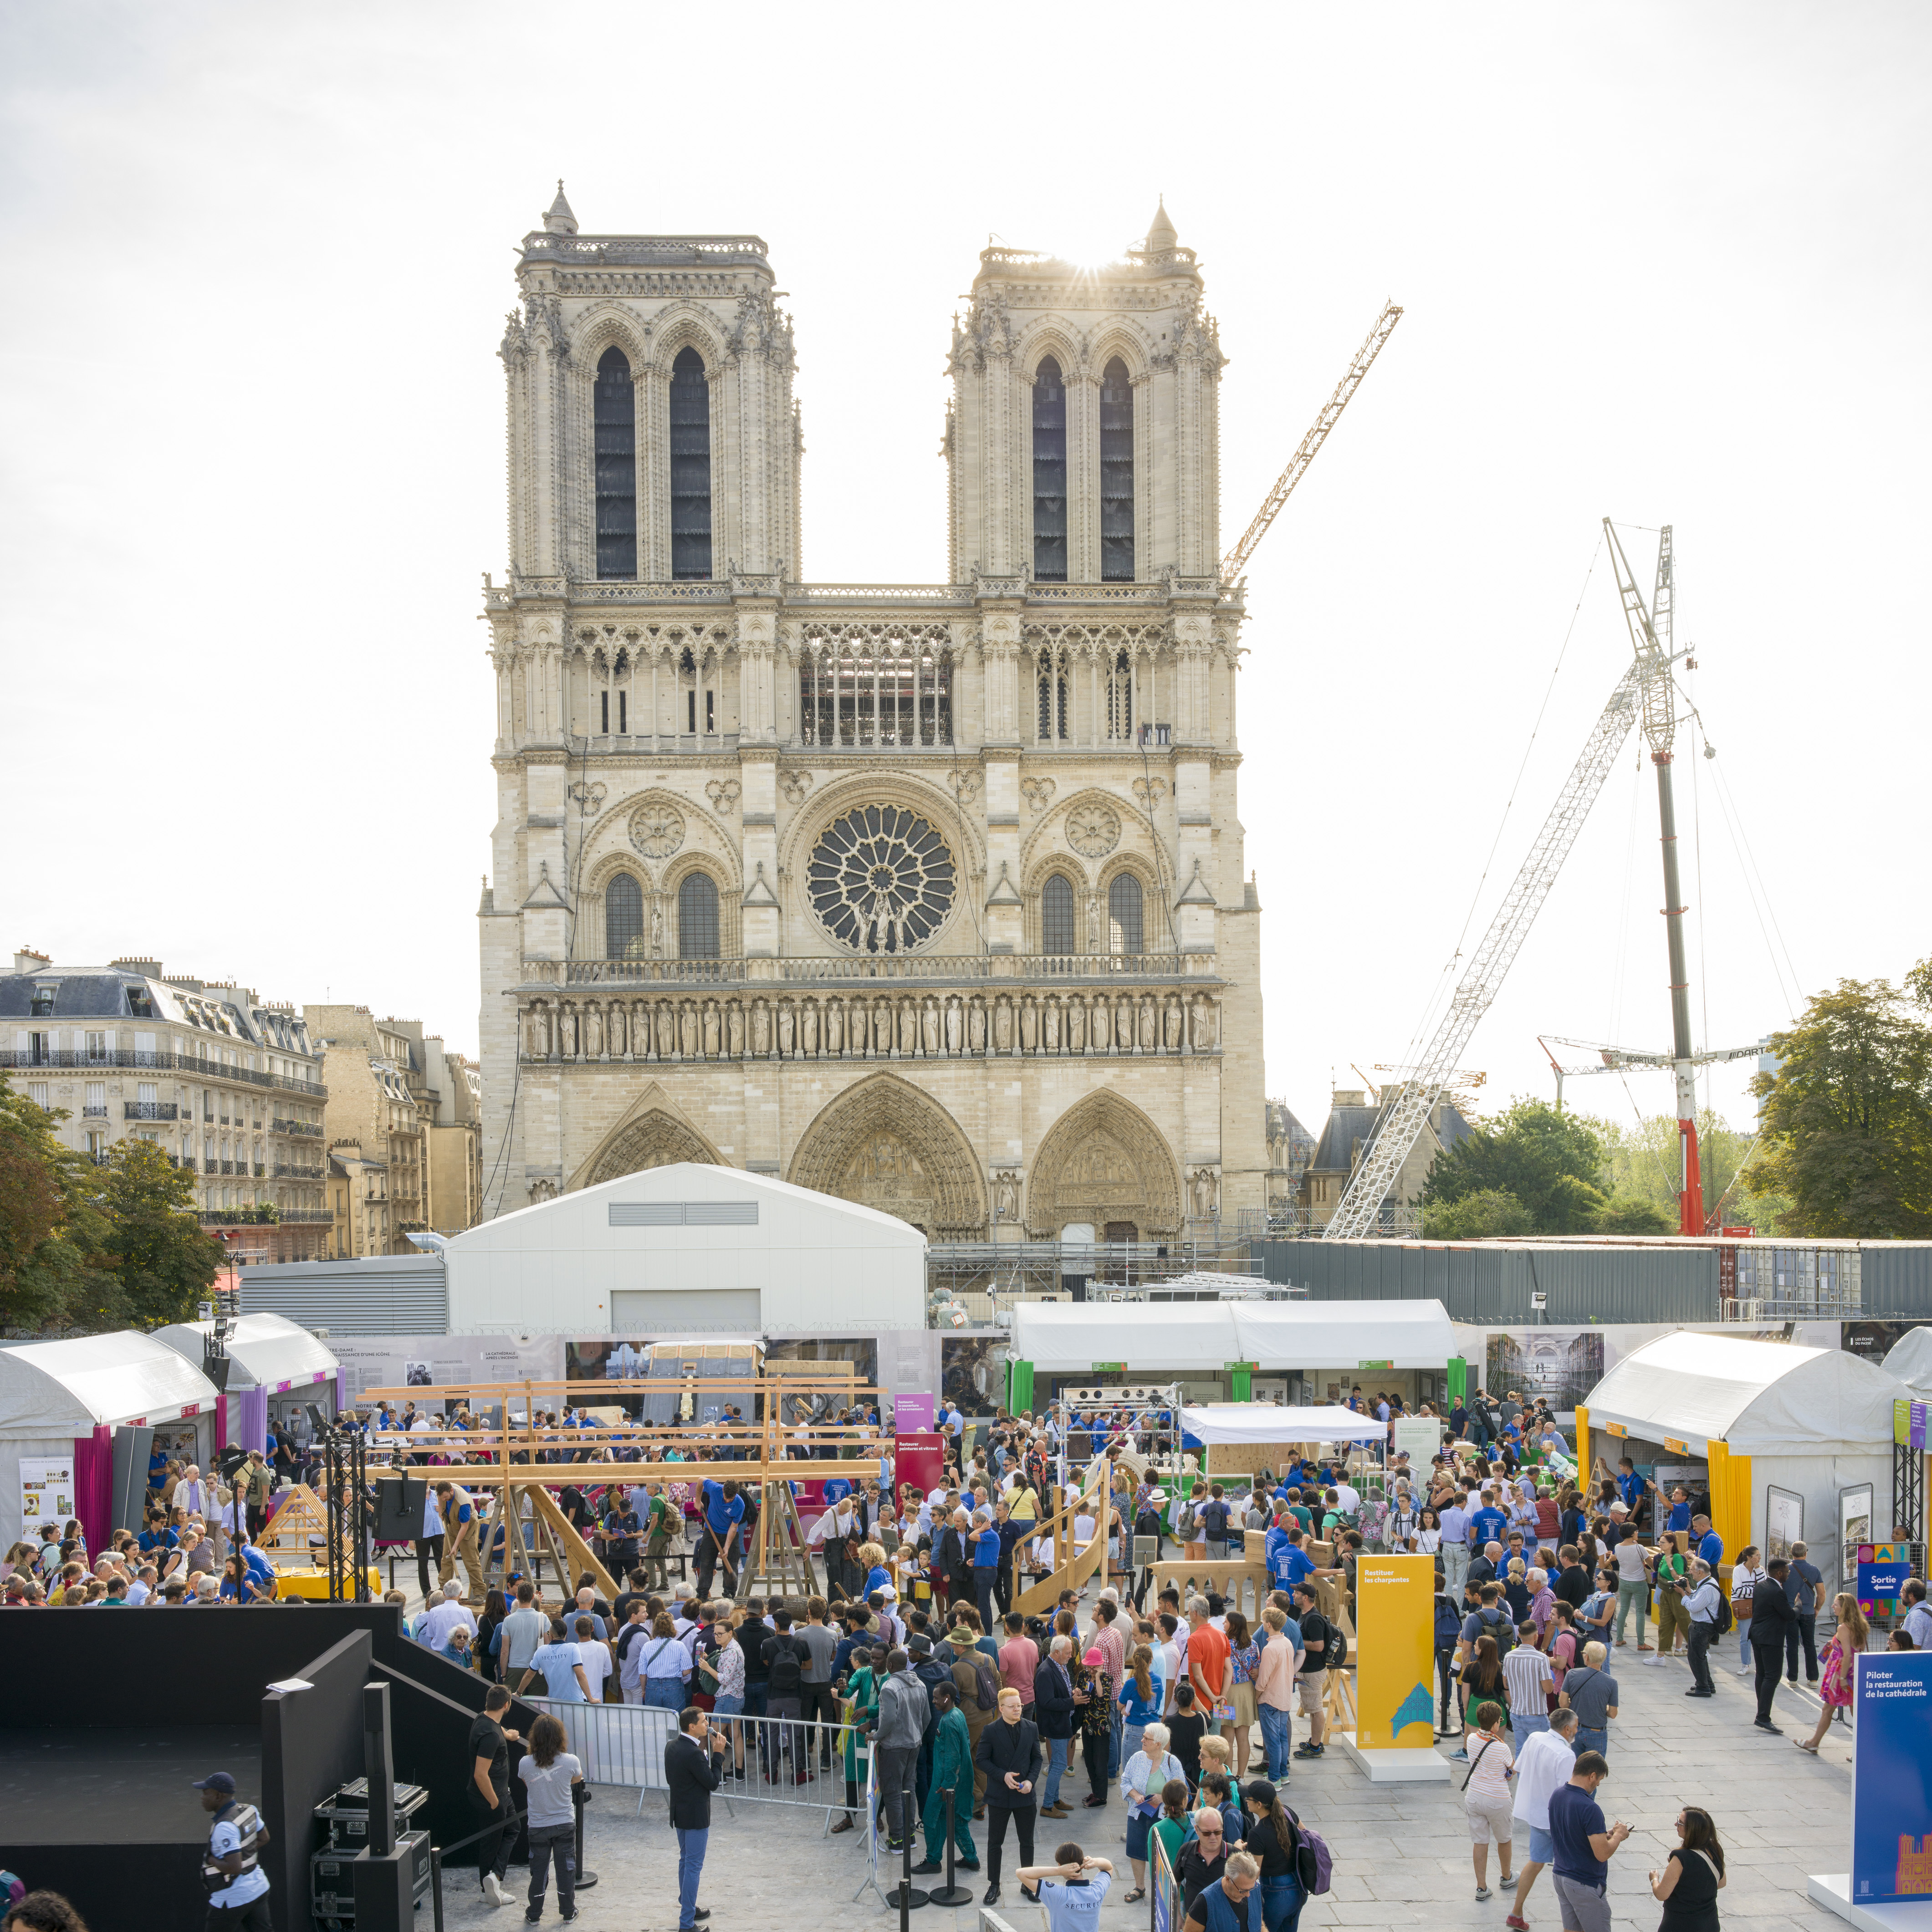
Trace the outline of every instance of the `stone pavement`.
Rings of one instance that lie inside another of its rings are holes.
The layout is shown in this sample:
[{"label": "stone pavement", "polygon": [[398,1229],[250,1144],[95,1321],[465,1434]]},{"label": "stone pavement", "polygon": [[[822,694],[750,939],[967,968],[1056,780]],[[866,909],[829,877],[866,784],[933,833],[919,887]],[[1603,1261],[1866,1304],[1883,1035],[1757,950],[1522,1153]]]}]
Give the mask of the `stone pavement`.
[{"label": "stone pavement", "polygon": [[[1682,1803],[1695,1802],[1713,1813],[1726,1853],[1730,1882],[1718,1900],[1725,1932],[1834,1932],[1840,1922],[1805,1898],[1808,1873],[1846,1870],[1849,1861],[1850,1733],[1836,1726],[1815,1760],[1792,1748],[1816,1722],[1816,1702],[1787,1688],[1778,1700],[1782,1738],[1756,1731],[1751,1685],[1716,1660],[1717,1699],[1688,1700],[1685,1666],[1642,1667],[1628,1648],[1612,1654],[1622,1714],[1611,1727],[1610,1774],[1599,1796],[1606,1813],[1638,1828],[1611,1864],[1610,1898],[1616,1932],[1654,1932],[1662,1915],[1645,1881],[1676,1842],[1672,1823]],[[1333,1745],[1318,1764],[1297,1763],[1286,1801],[1326,1838],[1335,1859],[1333,1892],[1304,1909],[1302,1928],[1428,1925],[1504,1930],[1504,1894],[1476,1903],[1467,1829],[1456,1785],[1372,1786]],[[874,1896],[853,1903],[865,1874],[862,1833],[824,1838],[824,1812],[739,1804],[734,1818],[716,1805],[701,1901],[714,1912],[706,1932],[800,1931],[890,1922]],[[640,1821],[634,1793],[600,1786],[587,1816],[586,1862],[601,1881],[578,1900],[585,1932],[669,1932],[676,1924],[675,1842],[664,1822],[662,1796],[647,1796]],[[1123,1904],[1130,1883],[1118,1792],[1104,1814],[1081,1810],[1084,1773],[1069,1777],[1075,1814],[1040,1831],[1037,1857],[1067,1837],[1116,1862],[1120,1877],[1104,1910],[1114,1932],[1138,1932],[1147,1907]],[[518,1907],[494,1909],[481,1901],[473,1870],[447,1874],[445,1916],[450,1928],[520,1923],[524,1870],[512,1868]],[[974,1906],[914,1914],[920,1932],[975,1932],[978,1887]],[[1020,1899],[1010,1867],[1000,1912],[1019,1932],[1033,1932],[1045,1916]],[[1535,1932],[1555,1932],[1561,1922],[1546,1872],[1528,1902]],[[553,1891],[544,1922],[556,1922]]]}]

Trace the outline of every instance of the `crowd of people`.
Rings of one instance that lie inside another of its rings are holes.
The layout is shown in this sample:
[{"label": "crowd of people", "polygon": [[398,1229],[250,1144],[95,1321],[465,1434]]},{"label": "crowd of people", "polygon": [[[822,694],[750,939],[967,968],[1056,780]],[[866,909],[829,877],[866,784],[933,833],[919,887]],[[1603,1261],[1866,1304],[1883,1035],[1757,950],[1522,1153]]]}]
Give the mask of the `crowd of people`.
[{"label": "crowd of people", "polygon": [[[1439,1416],[1448,1439],[1426,1462],[1394,1450],[1399,1400],[1352,1394],[1390,1433],[1367,1458],[1308,1458],[1239,1480],[1210,1478],[1180,1444],[1159,1465],[1159,1412],[1054,1408],[978,1426],[944,1402],[944,1480],[927,1491],[894,1482],[892,1436],[870,1410],[839,1414],[878,1474],[827,1480],[810,1535],[823,1586],[785,1597],[738,1594],[762,1491],[728,1472],[746,1452],[740,1417],[673,1442],[640,1425],[634,1442],[571,1408],[538,1419],[560,1505],[620,1587],[520,1575],[481,1544],[484,1512],[463,1471],[497,1456],[487,1424],[403,1408],[365,1418],[400,1438],[400,1461],[429,1473],[416,1598],[391,1592],[408,1634],[428,1650],[488,1680],[470,1784],[484,1836],[483,1894],[502,1904],[508,1825],[527,1808],[533,1848],[527,1911],[540,1912],[552,1870],[561,1909],[572,1910],[570,1790],[585,1774],[549,1708],[572,1703],[633,1703],[676,1714],[668,1776],[680,1850],[680,1925],[696,1932],[711,1793],[828,1781],[836,1834],[860,1828],[869,1769],[887,1852],[984,1874],[985,1902],[998,1902],[1012,1840],[1012,1882],[1067,1925],[1108,1896],[1114,1864],[1070,1838],[1036,1864],[1038,1828],[1122,1806],[1119,1826],[1088,1820],[1122,1852],[1137,1904],[1164,1857],[1190,1932],[1292,1932],[1305,1899],[1327,1885],[1327,1846],[1288,1803],[1294,1768],[1326,1752],[1330,1674],[1348,1662],[1358,1562],[1372,1550],[1435,1559],[1438,1736],[1455,1742],[1478,1899],[1504,1892],[1514,1932],[1546,1867],[1569,1932],[1606,1925],[1602,1876],[1627,1834],[1596,1802],[1612,1760],[1622,1663],[1688,1664],[1688,1697],[1712,1696],[1714,1659],[1754,1677],[1764,1729],[1779,1682],[1804,1675],[1822,1703],[1811,1752],[1850,1704],[1852,1660],[1870,1638],[1856,1600],[1838,1595],[1821,1652],[1823,1577],[1801,1543],[1765,1564],[1754,1547],[1726,1552],[1704,1496],[1642,1478],[1628,1460],[1581,1473],[1546,1406],[1474,1396]],[[4,1607],[250,1606],[277,1600],[275,1569],[256,1545],[302,1451],[291,1442],[201,1468],[162,1464],[139,1529],[116,1529],[97,1557],[73,1520],[10,1551],[0,1593]],[[1670,1932],[1712,1932],[1724,1861],[1709,1816],[1691,1808],[1678,1821],[1683,1850],[1652,1878]],[[1153,1566],[1173,1550],[1205,1566],[1241,1553],[1249,1532],[1262,1533],[1271,1594],[1253,1621],[1202,1582],[1154,1588]],[[1016,1594],[1101,1536],[1107,1545],[1088,1590],[1064,1589],[1050,1611],[1022,1615]],[[569,1466],[644,1456],[693,1464],[689,1479],[573,1483]],[[1915,1579],[1892,1643],[1932,1646],[1932,1607]],[[1050,1534],[1062,1475],[1108,1456]],[[524,1742],[502,1724],[512,1697],[541,1700],[547,1713]],[[802,1424],[790,1453],[802,1462],[820,1446]]]}]

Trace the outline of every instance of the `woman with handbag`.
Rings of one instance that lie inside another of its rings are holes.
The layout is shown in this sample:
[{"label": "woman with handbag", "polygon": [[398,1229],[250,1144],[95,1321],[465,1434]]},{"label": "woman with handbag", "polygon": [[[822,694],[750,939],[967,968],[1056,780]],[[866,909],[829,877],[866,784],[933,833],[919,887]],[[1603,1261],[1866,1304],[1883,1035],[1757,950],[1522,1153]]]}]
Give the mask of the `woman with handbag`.
[{"label": "woman with handbag", "polygon": [[1498,1886],[1507,1892],[1514,1884],[1512,1864],[1513,1815],[1508,1780],[1514,1771],[1514,1759],[1501,1735],[1504,1710],[1498,1702],[1486,1702],[1475,1706],[1470,1714],[1477,1729],[1470,1738],[1470,1768],[1463,1781],[1461,1794],[1472,1836],[1472,1859],[1478,1901],[1486,1901],[1492,1895],[1487,1883],[1488,1850],[1492,1838],[1498,1848]]},{"label": "woman with handbag", "polygon": [[1822,1659],[1819,1692],[1822,1707],[1812,1736],[1808,1740],[1795,1740],[1798,1748],[1814,1756],[1837,1714],[1850,1708],[1852,1698],[1852,1680],[1856,1658],[1865,1647],[1870,1629],[1855,1596],[1843,1592],[1835,1598],[1833,1608],[1837,1625]]},{"label": "woman with handbag", "polygon": [[1246,1821],[1244,1848],[1258,1862],[1264,1932],[1295,1932],[1306,1893],[1298,1858],[1302,1844],[1296,1819],[1282,1804],[1276,1788],[1270,1780],[1258,1778],[1247,1785],[1242,1793]]},{"label": "woman with handbag", "polygon": [[1664,1906],[1659,1932],[1720,1932],[1716,1895],[1726,1884],[1724,1856],[1710,1814],[1700,1808],[1685,1805],[1675,1822],[1680,1845],[1672,1851],[1662,1872],[1653,1870],[1647,1874],[1652,1895]]}]

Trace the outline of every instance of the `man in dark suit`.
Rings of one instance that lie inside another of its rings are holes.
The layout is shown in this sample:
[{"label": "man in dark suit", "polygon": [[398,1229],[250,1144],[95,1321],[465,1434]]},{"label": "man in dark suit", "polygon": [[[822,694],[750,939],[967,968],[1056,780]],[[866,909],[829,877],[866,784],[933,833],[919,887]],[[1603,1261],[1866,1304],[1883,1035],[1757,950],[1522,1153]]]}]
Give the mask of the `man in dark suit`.
[{"label": "man in dark suit", "polygon": [[1034,1680],[1034,1718],[1048,1759],[1042,1816],[1058,1818],[1069,1815],[1069,1808],[1059,1803],[1059,1785],[1067,1766],[1074,1724],[1076,1700],[1070,1672],[1072,1640],[1062,1635],[1052,1638],[1048,1655],[1038,1664]]},{"label": "man in dark suit", "polygon": [[1782,1557],[1769,1562],[1766,1576],[1758,1582],[1752,1593],[1749,1635],[1755,1668],[1757,1712],[1754,1722],[1757,1726],[1780,1735],[1782,1730],[1771,1720],[1772,1702],[1781,1678],[1787,1641],[1796,1632],[1796,1619],[1786,1586],[1790,1564]]},{"label": "man in dark suit", "polygon": [[974,1754],[976,1768],[984,1773],[988,1847],[986,1861],[988,1881],[983,1901],[988,1906],[998,1901],[1002,1847],[1010,1819],[1017,1832],[1022,1868],[1032,1864],[1036,1809],[1035,1788],[1041,1757],[1040,1733],[1035,1724],[1022,1718],[1020,1694],[1010,1688],[1000,1692],[998,1717],[982,1731]]},{"label": "man in dark suit", "polygon": [[964,1510],[956,1510],[941,1534],[934,1551],[932,1568],[934,1574],[943,1580],[950,1606],[973,1604],[974,1600],[971,1550],[965,1532],[970,1520]]},{"label": "man in dark suit", "polygon": [[692,1706],[680,1712],[679,1735],[666,1744],[665,1764],[670,1822],[679,1843],[680,1932],[696,1932],[698,1886],[705,1856],[710,1822],[710,1796],[722,1782],[725,1739],[722,1730],[710,1730],[706,1712]]}]

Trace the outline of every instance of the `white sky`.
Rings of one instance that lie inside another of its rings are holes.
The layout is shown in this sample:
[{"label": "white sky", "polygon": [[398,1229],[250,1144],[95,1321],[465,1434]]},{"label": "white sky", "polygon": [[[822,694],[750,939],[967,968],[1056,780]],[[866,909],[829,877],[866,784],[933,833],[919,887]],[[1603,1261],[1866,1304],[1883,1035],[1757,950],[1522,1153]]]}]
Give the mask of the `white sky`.
[{"label": "white sky", "polygon": [[[1606,514],[1676,530],[1680,638],[1700,646],[1696,688],[1802,989],[1903,970],[1926,952],[1927,182],[1932,17],[1911,5],[1032,10],[994,21],[956,10],[235,6],[9,5],[0,14],[0,230],[15,295],[0,314],[0,526],[8,538],[0,894],[22,941],[77,962],[132,950],[296,1001],[354,999],[476,1046],[476,901],[494,807],[479,573],[505,564],[501,332],[515,244],[564,178],[586,230],[761,233],[796,316],[806,434],[806,574],[817,580],[934,580],[944,574],[943,364],[950,314],[990,232],[1009,244],[1104,256],[1143,232],[1158,194],[1202,262],[1223,344],[1224,540],[1238,534],[1390,295],[1406,320],[1250,570],[1242,815],[1263,902],[1268,1088],[1318,1127],[1332,1070],[1400,1060],[1463,921]],[[1537,1033],[1668,1045],[1654,797],[1632,747],[1467,1057],[1496,1096],[1551,1089]],[[1692,977],[1717,1041],[1752,1040],[1790,1012],[1702,760],[1680,760],[1680,813],[1705,938]],[[1599,557],[1471,939],[1552,798],[1630,648]],[[1623,1089],[1606,1078],[1571,1095],[1629,1118]],[[1716,1078],[1715,1098],[1741,1120],[1748,1066]],[[1696,884],[1693,763],[1707,817]],[[1631,1084],[1647,1112],[1667,1104],[1656,1078]]]}]

